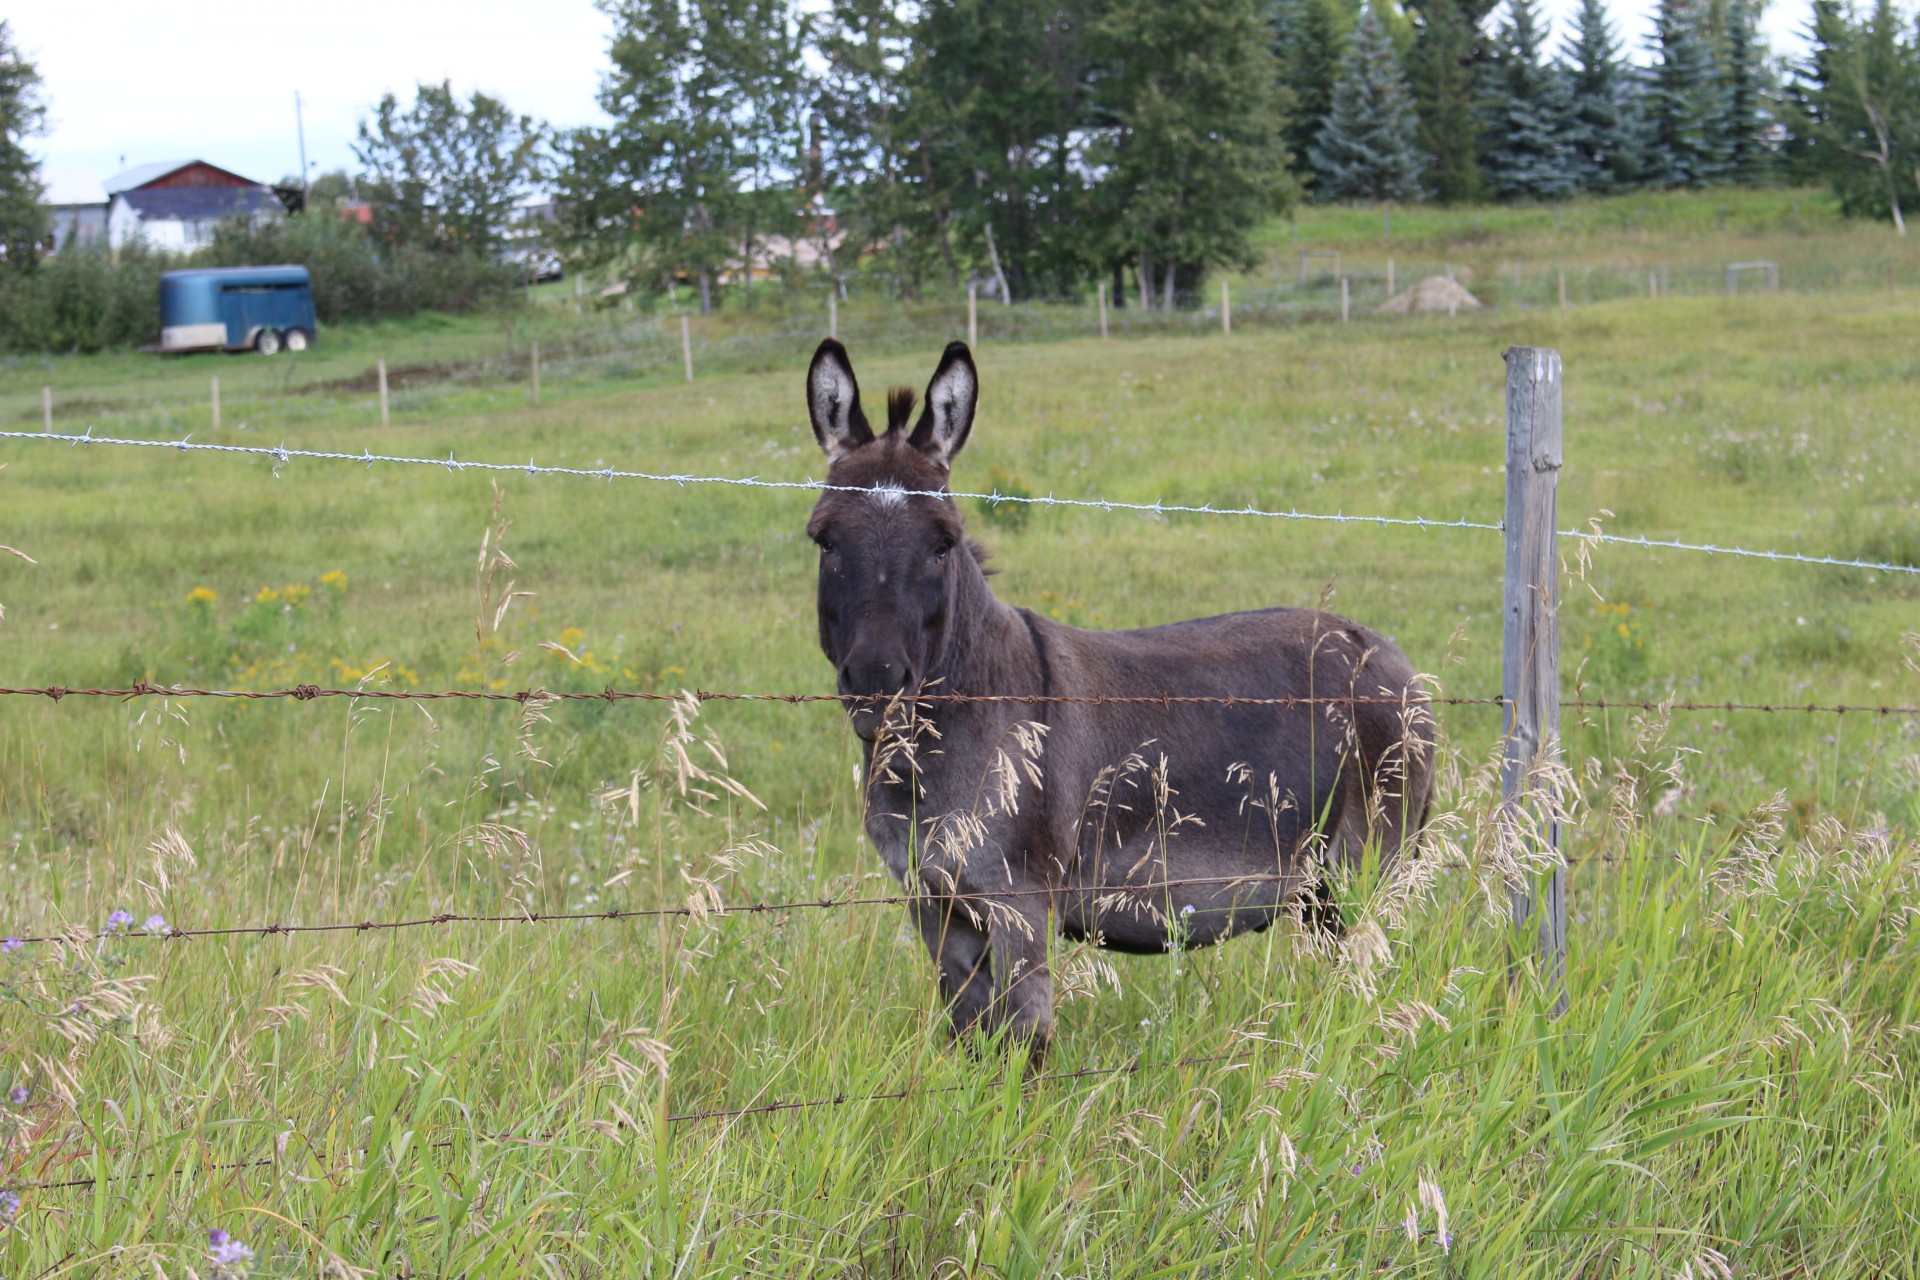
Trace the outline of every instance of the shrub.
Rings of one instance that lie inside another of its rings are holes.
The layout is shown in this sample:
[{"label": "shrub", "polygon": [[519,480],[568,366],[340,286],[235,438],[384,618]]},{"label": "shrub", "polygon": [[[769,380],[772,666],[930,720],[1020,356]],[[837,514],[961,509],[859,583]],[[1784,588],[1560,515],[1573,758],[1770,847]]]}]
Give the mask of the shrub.
[{"label": "shrub", "polygon": [[42,261],[29,271],[6,273],[0,281],[0,347],[22,351],[87,352],[157,340],[159,329],[158,276],[172,264],[166,256],[132,245],[114,257],[98,249],[73,249]]},{"label": "shrub", "polygon": [[321,211],[259,226],[236,221],[218,228],[210,245],[194,257],[195,265],[234,266],[292,263],[307,266],[313,277],[313,293],[317,316],[324,324],[349,319],[375,320],[410,315],[423,310],[464,311],[503,301],[518,280],[516,271],[480,254],[434,252],[418,246],[381,246],[358,224]]}]

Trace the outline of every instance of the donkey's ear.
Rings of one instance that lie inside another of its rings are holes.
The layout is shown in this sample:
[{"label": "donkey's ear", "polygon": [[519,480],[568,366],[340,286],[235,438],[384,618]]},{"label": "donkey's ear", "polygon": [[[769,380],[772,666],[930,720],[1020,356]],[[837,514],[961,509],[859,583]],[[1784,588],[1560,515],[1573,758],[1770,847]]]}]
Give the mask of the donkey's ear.
[{"label": "donkey's ear", "polygon": [[830,338],[821,343],[811,363],[807,380],[807,399],[812,428],[817,440],[830,461],[836,461],[875,438],[861,407],[858,385],[845,349],[838,341]]},{"label": "donkey's ear", "polygon": [[943,467],[949,467],[966,442],[973,422],[978,392],[977,372],[966,343],[955,341],[948,345],[927,389],[923,412],[909,440],[911,445]]}]

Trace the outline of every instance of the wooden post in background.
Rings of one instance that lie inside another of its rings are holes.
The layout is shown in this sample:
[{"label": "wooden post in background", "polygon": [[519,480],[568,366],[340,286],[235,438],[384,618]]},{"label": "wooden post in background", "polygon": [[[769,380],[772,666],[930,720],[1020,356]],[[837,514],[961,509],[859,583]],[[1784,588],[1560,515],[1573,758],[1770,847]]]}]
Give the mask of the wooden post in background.
[{"label": "wooden post in background", "polygon": [[[1564,269],[1559,269],[1558,274],[1558,301],[1561,309],[1565,309],[1568,305],[1566,287],[1566,275]],[[1556,208],[1556,216],[1558,211]]]},{"label": "wooden post in background", "polygon": [[1098,284],[1097,291],[1099,330],[1102,339],[1107,339],[1109,335],[1108,306],[1107,297],[1107,284],[1103,281]]},{"label": "wooden post in background", "polygon": [[1340,280],[1341,306],[1341,320],[1343,324],[1350,321],[1350,286],[1348,277],[1342,276]]},{"label": "wooden post in background", "polygon": [[685,381],[691,383],[694,379],[694,373],[690,337],[690,322],[687,314],[683,313],[680,317],[680,324],[683,352],[683,365]]},{"label": "wooden post in background", "polygon": [[219,384],[218,376],[214,375],[211,379],[210,395],[211,405],[211,424],[213,429],[217,431],[221,426],[221,410]]},{"label": "wooden post in background", "polygon": [[531,402],[537,406],[540,401],[540,354],[538,341],[534,340],[530,346],[531,392]]},{"label": "wooden post in background", "polygon": [[[1562,832],[1551,814],[1559,807],[1552,799],[1542,806],[1535,789],[1543,785],[1534,767],[1559,753],[1559,678],[1557,514],[1557,482],[1562,463],[1562,385],[1560,353],[1551,349],[1516,347],[1505,352],[1507,426],[1503,688],[1506,718],[1502,776],[1504,805],[1531,808],[1534,816],[1521,825],[1544,840],[1558,863]],[[1565,1012],[1566,917],[1564,864],[1511,893],[1511,917],[1518,946],[1523,928],[1536,922],[1543,983],[1555,1017]]]},{"label": "wooden post in background", "polygon": [[1395,280],[1395,258],[1390,254],[1387,261],[1387,291],[1390,298],[1396,293]]},{"label": "wooden post in background", "polygon": [[53,434],[53,419],[52,394],[50,386],[43,386],[42,402],[43,406],[43,432],[49,435]]},{"label": "wooden post in background", "polygon": [[830,289],[828,300],[828,320],[829,338],[837,338],[837,295]]},{"label": "wooden post in background", "polygon": [[1231,307],[1230,290],[1228,282],[1223,279],[1221,283],[1221,320],[1223,335],[1231,336]]},{"label": "wooden post in background", "polygon": [[378,396],[380,422],[383,427],[389,426],[389,394],[387,369],[383,356],[377,362]]},{"label": "wooden post in background", "polygon": [[977,284],[970,283],[968,287],[967,325],[968,339],[968,346],[976,349],[978,345],[977,324]]}]

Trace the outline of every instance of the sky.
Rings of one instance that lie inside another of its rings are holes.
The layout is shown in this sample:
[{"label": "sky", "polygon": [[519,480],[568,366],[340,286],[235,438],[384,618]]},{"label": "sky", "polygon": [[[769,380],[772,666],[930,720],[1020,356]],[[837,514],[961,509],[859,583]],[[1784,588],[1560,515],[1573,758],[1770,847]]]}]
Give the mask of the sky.
[{"label": "sky", "polygon": [[[407,101],[416,82],[450,80],[462,97],[478,89],[505,100],[511,108],[561,127],[603,122],[595,100],[612,24],[589,0],[330,0],[325,4],[157,4],[125,0],[11,0],[6,14],[16,44],[39,68],[50,128],[37,142],[52,200],[100,200],[99,183],[127,166],[197,157],[266,183],[295,175],[300,166],[294,97],[300,93],[307,155],[312,173],[353,166],[351,145],[359,119],[389,90]],[[1807,0],[1770,0],[1762,24],[1776,51],[1797,51]],[[1630,52],[1640,59],[1653,0],[1608,0]],[[1578,0],[1542,0],[1557,37]]]}]

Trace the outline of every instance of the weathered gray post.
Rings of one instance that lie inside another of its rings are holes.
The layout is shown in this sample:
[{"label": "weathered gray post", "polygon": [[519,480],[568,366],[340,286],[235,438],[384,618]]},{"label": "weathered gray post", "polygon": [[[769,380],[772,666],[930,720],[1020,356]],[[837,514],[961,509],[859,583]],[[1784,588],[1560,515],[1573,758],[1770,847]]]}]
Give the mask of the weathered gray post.
[{"label": "weathered gray post", "polygon": [[1223,335],[1231,336],[1231,306],[1229,284],[1225,279],[1221,281],[1221,319]]},{"label": "weathered gray post", "polygon": [[[1557,822],[1546,816],[1534,791],[1541,783],[1534,766],[1559,754],[1559,702],[1557,482],[1562,462],[1562,384],[1560,354],[1552,349],[1516,347],[1505,352],[1507,426],[1503,696],[1505,703],[1503,803],[1536,809],[1532,824],[1557,859],[1562,835]],[[1557,865],[1534,883],[1512,891],[1510,906],[1516,934],[1536,920],[1543,976],[1555,1017],[1565,1011],[1566,926],[1564,865]]]},{"label": "weathered gray post", "polygon": [[680,323],[683,352],[683,364],[685,380],[690,383],[694,380],[694,375],[690,336],[690,324],[688,316],[684,313],[680,317]]},{"label": "weathered gray post", "polygon": [[829,337],[837,339],[837,296],[830,290],[828,300],[828,319]]},{"label": "weathered gray post", "polygon": [[211,378],[210,396],[211,402],[211,424],[213,429],[217,431],[221,426],[221,409],[218,377],[214,374]]},{"label": "weathered gray post", "polygon": [[384,427],[389,426],[389,394],[387,368],[383,357],[377,361],[378,395],[380,423]]},{"label": "weathered gray post", "polygon": [[43,386],[43,433],[50,435],[53,431],[53,409],[52,394],[50,386]]},{"label": "weathered gray post", "polygon": [[1343,324],[1348,323],[1350,319],[1350,285],[1348,276],[1341,276],[1340,281],[1341,303],[1341,320]]},{"label": "weathered gray post", "polygon": [[538,343],[536,339],[530,343],[531,397],[532,403],[537,406],[540,400],[540,353]]},{"label": "weathered gray post", "polygon": [[1387,291],[1389,298],[1396,294],[1395,280],[1395,258],[1390,254],[1387,261]]},{"label": "weathered gray post", "polygon": [[970,283],[968,287],[968,344],[970,348],[978,348],[977,327],[977,284]]},{"label": "weathered gray post", "polygon": [[[1558,272],[1558,300],[1560,309],[1565,309],[1568,305],[1566,286],[1566,272],[1561,268]],[[1559,212],[1556,208],[1556,217]]]}]

